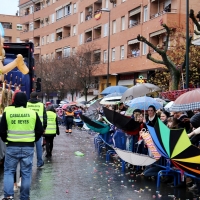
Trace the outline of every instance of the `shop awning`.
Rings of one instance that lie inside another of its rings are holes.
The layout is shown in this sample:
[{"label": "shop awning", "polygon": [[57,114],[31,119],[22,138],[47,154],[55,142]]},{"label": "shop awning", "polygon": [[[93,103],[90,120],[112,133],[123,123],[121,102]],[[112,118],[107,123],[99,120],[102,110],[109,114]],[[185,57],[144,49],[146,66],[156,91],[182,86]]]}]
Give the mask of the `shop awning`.
[{"label": "shop awning", "polygon": [[131,45],[137,43],[141,42],[137,40],[139,39],[134,39],[129,41],[128,40],[128,45]]},{"label": "shop awning", "polygon": [[166,30],[164,29],[157,31],[150,34],[150,37],[155,37],[153,36],[159,35],[166,32]]},{"label": "shop awning", "polygon": [[130,86],[134,85],[134,79],[131,79],[127,80],[120,80],[118,81],[118,85],[125,86]]},{"label": "shop awning", "polygon": [[139,8],[136,8],[130,11],[129,13],[129,17],[130,17],[137,14],[141,12],[141,7],[137,7]]},{"label": "shop awning", "polygon": [[[87,101],[90,101],[97,97],[98,96],[91,95],[87,95]],[[75,101],[77,102],[75,103],[81,103],[79,102],[85,101],[85,96],[83,96]]]}]

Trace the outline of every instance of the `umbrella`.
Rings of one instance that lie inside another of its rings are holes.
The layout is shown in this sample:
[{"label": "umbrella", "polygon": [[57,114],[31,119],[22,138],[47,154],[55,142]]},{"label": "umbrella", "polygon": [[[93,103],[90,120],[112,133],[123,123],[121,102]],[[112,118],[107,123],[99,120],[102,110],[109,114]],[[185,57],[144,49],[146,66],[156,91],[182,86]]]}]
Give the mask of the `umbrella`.
[{"label": "umbrella", "polygon": [[176,167],[183,171],[185,171],[191,174],[200,176],[200,149],[193,145],[192,145],[190,140],[185,130],[186,129],[172,129],[170,130],[159,118],[154,127],[147,126],[155,145],[159,153],[167,159],[169,159],[173,164]]},{"label": "umbrella", "polygon": [[153,84],[148,83],[144,83],[142,84],[138,84],[130,88],[123,93],[121,100],[122,102],[133,99],[134,98],[146,95],[147,94],[157,91],[161,90],[160,89],[159,87]]},{"label": "umbrella", "polygon": [[114,148],[114,149],[120,158],[126,162],[127,162],[133,165],[140,166],[147,166],[152,164],[157,161],[156,160],[156,159],[150,157],[146,155],[134,153],[130,151],[127,151],[116,148]]},{"label": "umbrella", "polygon": [[96,100],[92,103],[91,103],[88,109],[88,111],[91,111],[99,109],[101,106],[99,102],[103,99],[101,98]]},{"label": "umbrella", "polygon": [[133,131],[139,128],[140,125],[139,122],[138,122],[133,119],[120,114],[121,113],[118,113],[114,111],[110,110],[105,107],[103,109],[105,116],[110,123],[111,123],[118,128],[123,130],[126,131]]},{"label": "umbrella", "polygon": [[148,110],[148,108],[151,104],[152,105],[157,109],[158,109],[162,108],[161,104],[152,98],[150,97],[145,96],[143,97],[139,97],[132,100],[127,103],[128,106],[132,108],[143,110]]},{"label": "umbrella", "polygon": [[161,104],[163,106],[167,104],[168,103],[164,100],[160,98],[154,98],[154,100],[155,100]]},{"label": "umbrella", "polygon": [[191,91],[190,91],[183,94],[178,97],[174,102],[171,108],[170,107],[170,111],[176,111],[176,112],[180,111],[184,111],[195,110],[200,108],[200,89],[196,89]]},{"label": "umbrella", "polygon": [[101,92],[101,95],[107,95],[113,93],[117,93],[115,92],[119,93],[123,93],[129,88],[122,86],[110,86],[106,88]]},{"label": "umbrella", "polygon": [[164,106],[164,109],[168,112],[169,112],[172,105],[173,105],[174,101],[170,101],[172,102],[166,103],[168,104]]},{"label": "umbrella", "polygon": [[76,102],[72,102],[62,105],[62,109],[66,109],[69,105],[70,106],[76,105]]},{"label": "umbrella", "polygon": [[94,131],[99,133],[104,134],[108,133],[110,129],[110,126],[101,122],[94,120],[92,120],[86,116],[81,114],[80,116],[81,118],[87,126],[89,128]]}]

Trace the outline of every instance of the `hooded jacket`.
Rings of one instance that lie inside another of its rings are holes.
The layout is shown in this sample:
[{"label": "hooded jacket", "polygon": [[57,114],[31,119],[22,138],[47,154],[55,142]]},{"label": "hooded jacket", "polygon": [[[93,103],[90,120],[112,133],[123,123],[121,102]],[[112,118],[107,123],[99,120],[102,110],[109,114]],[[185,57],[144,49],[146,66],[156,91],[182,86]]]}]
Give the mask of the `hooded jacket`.
[{"label": "hooded jacket", "polygon": [[[47,125],[47,116],[45,107],[44,105],[43,112],[43,125],[44,131],[46,129]],[[31,100],[30,98],[28,102],[32,103],[32,104],[40,102],[41,104],[41,101],[39,99],[35,98],[31,98]]]},{"label": "hooded jacket", "polygon": [[[34,142],[13,142],[7,141],[7,135],[8,127],[6,117],[6,112],[4,112],[2,116],[2,118],[0,124],[0,135],[1,139],[5,142],[7,142],[7,146],[21,146],[19,147],[25,146],[29,146],[33,147],[34,146]],[[26,108],[27,100],[26,94],[21,92],[18,92],[15,96],[14,102],[14,106],[17,107],[22,107]],[[37,113],[36,114],[36,119],[34,131],[35,133],[35,141],[38,141],[41,137],[44,131],[42,124],[39,117]]]}]

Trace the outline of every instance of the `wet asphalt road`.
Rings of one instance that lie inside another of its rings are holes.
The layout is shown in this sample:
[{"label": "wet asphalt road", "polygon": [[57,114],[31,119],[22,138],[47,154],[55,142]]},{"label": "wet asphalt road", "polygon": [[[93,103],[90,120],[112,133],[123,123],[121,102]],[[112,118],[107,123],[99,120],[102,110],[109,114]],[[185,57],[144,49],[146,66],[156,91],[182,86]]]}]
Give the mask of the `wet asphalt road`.
[{"label": "wet asphalt road", "polygon": [[[106,163],[104,153],[100,157],[95,150],[93,142],[94,135],[91,135],[84,131],[73,129],[72,135],[66,134],[64,127],[60,127],[61,135],[55,138],[54,143],[53,155],[51,159],[45,158],[45,151],[44,154],[44,158],[45,164],[43,169],[37,169],[35,157],[34,156],[34,161],[32,177],[32,182],[30,198],[32,200],[112,200],[110,199],[119,200],[136,200],[163,199],[161,200],[170,199],[194,199],[192,193],[188,192],[187,189],[176,189],[168,187],[165,183],[161,183],[161,187],[157,189],[155,180],[147,180],[142,176],[136,176],[134,173],[127,169],[125,173],[121,172],[120,164],[116,159]],[[3,197],[3,170],[0,168],[0,197]],[[78,157],[73,153],[76,151],[80,151],[84,153],[85,157]],[[19,191],[15,195],[15,199],[19,200]],[[176,198],[168,196],[170,195],[175,196]]]}]

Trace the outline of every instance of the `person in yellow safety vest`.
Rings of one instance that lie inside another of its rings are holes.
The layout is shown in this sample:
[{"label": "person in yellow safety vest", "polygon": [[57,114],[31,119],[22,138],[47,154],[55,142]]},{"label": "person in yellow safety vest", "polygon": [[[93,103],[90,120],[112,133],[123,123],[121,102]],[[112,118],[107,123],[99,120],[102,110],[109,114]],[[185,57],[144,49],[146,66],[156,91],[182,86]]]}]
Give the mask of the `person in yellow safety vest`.
[{"label": "person in yellow safety vest", "polygon": [[[44,130],[46,129],[47,123],[47,119],[46,110],[43,103],[42,104],[38,98],[38,96],[37,92],[32,92],[30,95],[31,98],[29,100],[27,104],[27,108],[31,109],[38,113],[38,114],[43,125]],[[42,146],[42,136],[36,143],[37,160],[37,166],[38,168],[42,168],[44,164],[44,162],[42,156],[43,151]]]},{"label": "person in yellow safety vest", "polygon": [[66,109],[68,110],[65,112],[66,121],[65,119],[66,123],[66,133],[70,133],[71,135],[72,131],[72,129],[74,114],[74,112],[70,106]]},{"label": "person in yellow safety vest", "polygon": [[56,137],[56,133],[58,135],[60,134],[59,129],[57,117],[56,112],[53,106],[51,105],[49,105],[46,110],[47,112],[47,125],[46,130],[44,136],[45,136],[46,144],[46,157],[48,158],[52,156],[53,144],[54,137]]},{"label": "person in yellow safety vest", "polygon": [[8,109],[3,113],[0,125],[0,136],[3,141],[7,143],[7,146],[5,154],[4,173],[4,200],[10,199],[14,200],[14,192],[13,188],[14,184],[14,174],[17,168],[17,164],[20,163],[20,169],[22,176],[21,188],[20,193],[20,200],[25,200],[29,199],[30,193],[31,178],[32,174],[32,169],[34,150],[34,143],[40,139],[44,131],[42,124],[39,117],[37,113],[27,108],[26,109],[27,101],[26,93],[18,92],[15,97],[14,102],[14,106],[12,109]]}]

